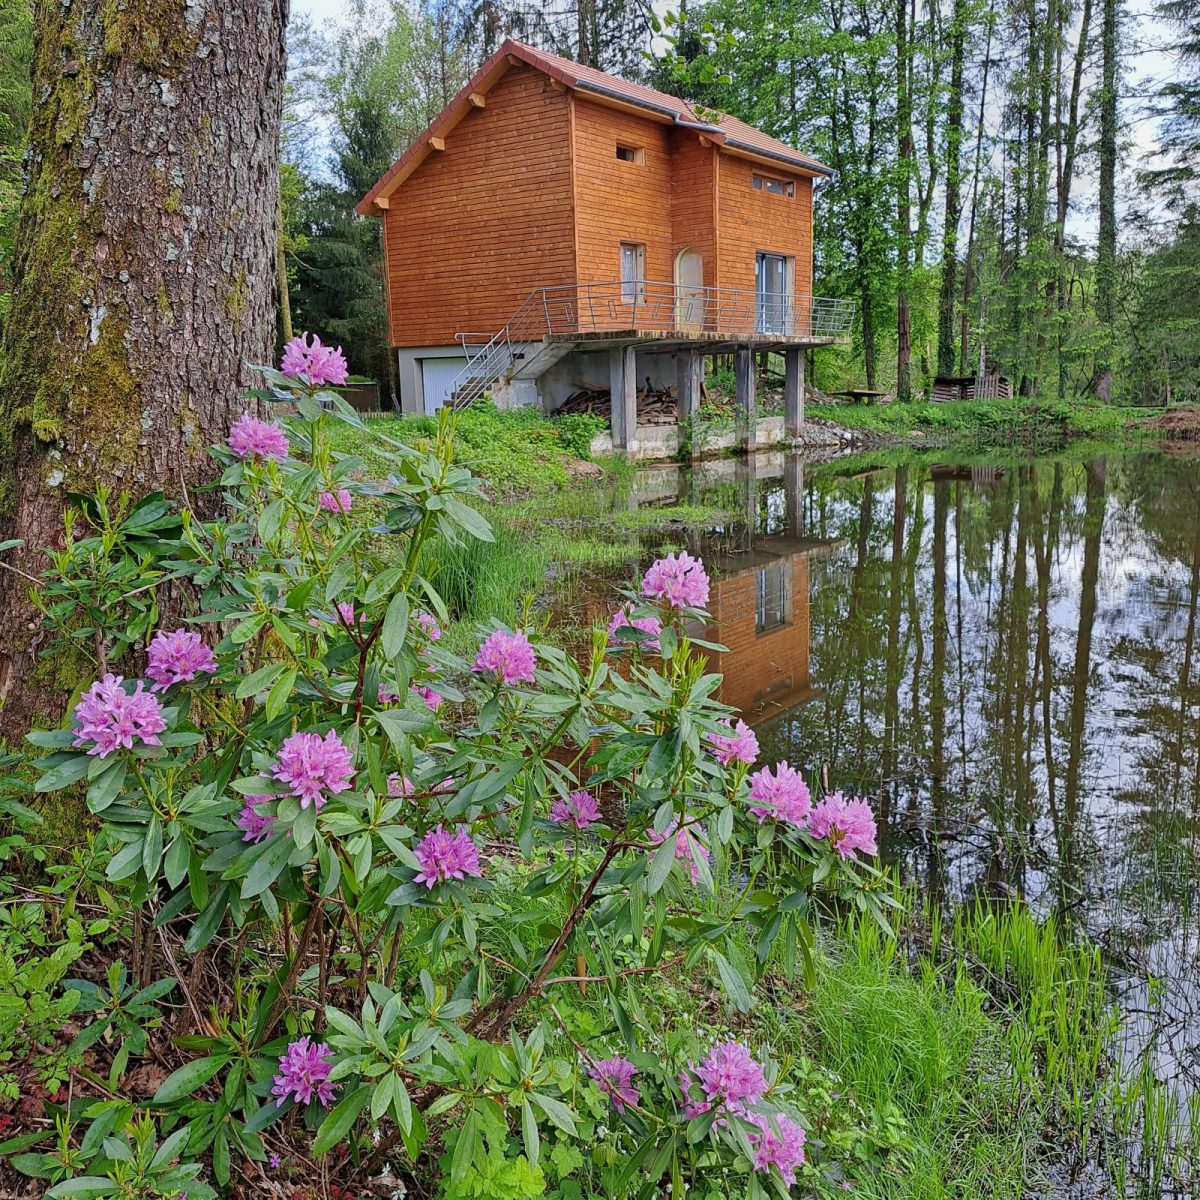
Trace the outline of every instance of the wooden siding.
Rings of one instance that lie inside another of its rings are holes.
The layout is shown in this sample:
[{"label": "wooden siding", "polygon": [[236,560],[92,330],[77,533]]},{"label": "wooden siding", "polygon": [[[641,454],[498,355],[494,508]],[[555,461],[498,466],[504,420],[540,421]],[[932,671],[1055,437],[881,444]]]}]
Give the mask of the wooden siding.
[{"label": "wooden siding", "polygon": [[701,254],[704,264],[704,285],[717,286],[715,189],[716,183],[716,152],[711,144],[703,144],[697,132],[679,129],[672,132],[671,218],[673,231],[672,248],[672,273],[663,278],[674,281],[673,266],[675,257],[684,249],[693,249]]},{"label": "wooden siding", "polygon": [[[673,275],[671,127],[633,113],[593,103],[576,94],[574,121],[578,277],[580,285],[620,280],[620,243],[645,244],[645,279],[670,281]],[[644,150],[643,162],[630,163],[615,158],[618,144]]]},{"label": "wooden siding", "polygon": [[[812,294],[812,179],[798,176],[722,152],[718,161],[718,245],[717,282],[719,287],[754,289],[756,253],[761,251],[795,258],[795,292],[799,297]],[[752,188],[752,177],[755,173],[795,182],[795,197],[781,196]]]},{"label": "wooden siding", "polygon": [[433,152],[392,195],[385,216],[391,343],[397,347],[452,344],[456,332],[494,331],[503,325],[529,293],[539,287],[573,282],[575,267],[571,174],[569,97],[540,72],[524,65],[511,68],[487,95],[486,106],[469,114],[447,135],[444,150]]}]

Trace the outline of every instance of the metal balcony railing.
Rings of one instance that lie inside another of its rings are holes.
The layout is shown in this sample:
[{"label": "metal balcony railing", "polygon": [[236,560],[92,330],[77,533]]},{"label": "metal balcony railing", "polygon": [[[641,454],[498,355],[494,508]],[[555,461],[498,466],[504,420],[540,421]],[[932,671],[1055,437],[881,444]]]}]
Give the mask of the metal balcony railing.
[{"label": "metal balcony railing", "polygon": [[486,342],[476,333],[458,335],[468,355],[468,364],[453,383],[451,394],[454,407],[463,407],[484,394],[492,384],[513,369],[519,357],[527,368],[540,351],[526,349],[550,338],[593,335],[652,334],[684,340],[836,339],[848,336],[856,308],[852,301],[802,296],[769,295],[748,289],[717,288],[650,281],[616,281],[541,288],[531,293],[505,325]]}]

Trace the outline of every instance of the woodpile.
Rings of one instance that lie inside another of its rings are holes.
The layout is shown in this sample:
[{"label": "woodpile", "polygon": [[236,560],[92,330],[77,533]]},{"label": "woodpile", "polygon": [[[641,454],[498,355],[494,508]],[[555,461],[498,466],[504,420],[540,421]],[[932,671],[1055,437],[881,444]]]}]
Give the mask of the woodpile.
[{"label": "woodpile", "polygon": [[[677,423],[678,411],[677,392],[674,387],[655,388],[648,380],[636,393],[638,425],[669,425]],[[559,414],[587,413],[602,417],[611,426],[611,395],[609,389],[586,386],[571,394],[558,410]]]}]

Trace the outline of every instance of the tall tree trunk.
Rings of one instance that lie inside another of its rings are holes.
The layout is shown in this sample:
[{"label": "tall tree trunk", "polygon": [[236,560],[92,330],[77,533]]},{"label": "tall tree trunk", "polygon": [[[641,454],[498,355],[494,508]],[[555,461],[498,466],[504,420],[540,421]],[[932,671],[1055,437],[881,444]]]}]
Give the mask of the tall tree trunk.
[{"label": "tall tree trunk", "polygon": [[897,399],[907,402],[911,397],[910,362],[911,357],[910,272],[911,212],[911,183],[915,150],[912,129],[912,107],[908,21],[908,0],[896,0],[897,108],[896,114],[898,147],[897,178]]},{"label": "tall tree trunk", "polygon": [[958,227],[961,214],[960,184],[961,180],[961,148],[964,106],[963,88],[966,0],[954,0],[950,31],[951,53],[951,75],[947,106],[946,147],[946,176],[941,287],[939,301],[937,367],[939,374],[953,374],[955,357],[954,304],[957,265]]},{"label": "tall tree trunk", "polygon": [[176,493],[212,474],[205,446],[222,438],[244,402],[248,363],[268,361],[275,335],[278,145],[285,60],[286,0],[37,0],[30,171],[15,248],[16,290],[0,353],[0,538],[24,539],[0,577],[0,735],[14,742],[33,716],[54,719],[66,698],[60,685],[34,671],[39,638],[25,579],[45,566],[41,548],[60,540],[66,494],[105,484],[137,494],[158,488]]},{"label": "tall tree trunk", "polygon": [[1112,381],[1113,331],[1116,309],[1116,233],[1115,188],[1118,110],[1117,88],[1118,34],[1118,0],[1103,0],[1102,35],[1102,83],[1100,99],[1099,184],[1099,216],[1096,303],[1097,318],[1100,328],[1099,349],[1097,354],[1095,391],[1098,398],[1106,401],[1111,398]]}]

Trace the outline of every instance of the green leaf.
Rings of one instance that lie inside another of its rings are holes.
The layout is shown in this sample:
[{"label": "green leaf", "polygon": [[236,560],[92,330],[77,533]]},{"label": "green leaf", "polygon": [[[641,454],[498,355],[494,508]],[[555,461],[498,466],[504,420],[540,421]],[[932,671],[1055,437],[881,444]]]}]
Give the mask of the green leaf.
[{"label": "green leaf", "polygon": [[370,1085],[362,1085],[346,1095],[328,1114],[319,1128],[311,1147],[311,1152],[315,1155],[323,1154],[344,1140],[361,1112],[370,1100],[373,1089]]},{"label": "green leaf", "polygon": [[90,811],[98,814],[107,808],[115,801],[124,785],[127,774],[127,763],[123,758],[112,761],[108,769],[93,780],[88,789],[87,796],[87,804]]},{"label": "green leaf", "polygon": [[386,611],[381,637],[383,655],[387,659],[393,659],[399,654],[406,640],[409,615],[409,602],[406,592],[398,592],[391,600]]},{"label": "green leaf", "polygon": [[160,1085],[153,1098],[154,1104],[169,1104],[189,1095],[202,1085],[211,1079],[228,1063],[226,1055],[202,1057],[185,1064],[174,1072]]},{"label": "green leaf", "polygon": [[219,927],[228,907],[229,886],[225,885],[221,887],[208,903],[199,907],[199,914],[185,939],[184,948],[187,953],[194,954],[209,943]]},{"label": "green leaf", "polygon": [[646,892],[650,897],[658,892],[667,878],[675,861],[675,836],[669,836],[655,852],[647,876]]},{"label": "green leaf", "polygon": [[564,1132],[571,1136],[576,1136],[576,1129],[574,1115],[569,1107],[560,1101],[553,1098],[537,1092],[529,1092],[529,1098],[541,1108],[555,1125]]},{"label": "green leaf", "polygon": [[539,1155],[540,1142],[535,1113],[527,1098],[522,1098],[522,1133],[525,1152],[531,1167],[536,1167]]},{"label": "green leaf", "polygon": [[370,604],[390,594],[403,577],[404,571],[402,567],[392,567],[381,571],[371,579],[367,586],[364,596],[364,602]]},{"label": "green leaf", "polygon": [[35,792],[45,792],[58,790],[78,781],[87,775],[94,759],[81,753],[57,765],[40,777],[35,784]]},{"label": "green leaf", "polygon": [[739,1011],[744,1013],[749,1012],[751,1003],[749,991],[743,977],[722,953],[714,949],[712,953],[715,960],[724,990]]},{"label": "green leaf", "polygon": [[58,1197],[77,1196],[91,1196],[114,1192],[117,1186],[112,1179],[95,1176],[81,1176],[58,1183],[44,1194],[48,1200]]},{"label": "green leaf", "polygon": [[241,895],[244,900],[258,895],[267,890],[282,871],[296,844],[284,831],[269,839],[251,866],[242,884]]},{"label": "green leaf", "polygon": [[293,667],[284,671],[275,682],[271,688],[265,704],[265,710],[268,721],[272,721],[282,712],[294,689],[298,673],[297,668]]},{"label": "green leaf", "polygon": [[491,542],[495,540],[489,523],[478,511],[450,496],[443,495],[445,511],[457,524],[472,536],[481,541]]}]

